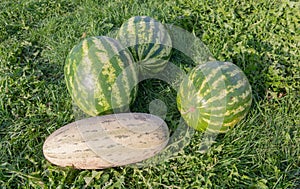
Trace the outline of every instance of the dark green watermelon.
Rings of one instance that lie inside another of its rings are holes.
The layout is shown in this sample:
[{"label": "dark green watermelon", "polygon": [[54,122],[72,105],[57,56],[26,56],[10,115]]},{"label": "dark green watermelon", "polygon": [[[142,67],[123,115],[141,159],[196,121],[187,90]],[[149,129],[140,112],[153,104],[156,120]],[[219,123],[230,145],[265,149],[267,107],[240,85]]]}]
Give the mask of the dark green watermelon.
[{"label": "dark green watermelon", "polygon": [[147,16],[136,16],[131,18],[122,24],[117,35],[117,38],[123,46],[127,47],[132,54],[134,59],[138,66],[141,74],[147,75],[151,75],[156,74],[160,72],[164,69],[167,64],[171,54],[172,44],[171,38],[167,30],[164,25],[152,18]]}]

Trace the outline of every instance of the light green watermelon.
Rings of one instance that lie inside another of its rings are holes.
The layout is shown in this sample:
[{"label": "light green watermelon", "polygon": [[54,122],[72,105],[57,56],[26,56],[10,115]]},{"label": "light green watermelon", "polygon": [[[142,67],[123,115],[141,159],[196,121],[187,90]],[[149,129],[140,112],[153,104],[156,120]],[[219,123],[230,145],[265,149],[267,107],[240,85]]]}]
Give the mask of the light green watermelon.
[{"label": "light green watermelon", "polygon": [[[73,100],[80,109],[87,114],[92,116],[109,113],[115,108],[121,111],[127,111],[128,106],[135,98],[137,90],[135,87],[132,91],[131,86],[137,83],[137,76],[138,74],[135,69],[132,56],[128,50],[127,50],[115,39],[103,36],[91,37],[83,40],[70,51],[66,60],[64,71],[67,88]],[[121,77],[121,83],[116,84],[117,77]],[[125,74],[121,74],[126,70]],[[114,94],[111,94],[113,89]]]},{"label": "light green watermelon", "polygon": [[208,130],[209,132],[220,133],[225,132],[236,124],[242,119],[243,119],[249,110],[252,100],[252,94],[251,87],[245,75],[242,70],[232,63],[228,62],[220,62],[216,61],[214,62],[209,62],[196,66],[182,82],[179,89],[177,97],[177,102],[178,108],[183,118],[188,125],[200,131]]},{"label": "light green watermelon", "polygon": [[118,32],[117,38],[123,46],[127,47],[132,54],[134,59],[138,66],[141,74],[146,75],[151,75],[156,74],[160,72],[164,69],[167,64],[171,54],[172,44],[171,38],[167,30],[164,25],[152,18],[147,16],[135,16],[123,23]]}]

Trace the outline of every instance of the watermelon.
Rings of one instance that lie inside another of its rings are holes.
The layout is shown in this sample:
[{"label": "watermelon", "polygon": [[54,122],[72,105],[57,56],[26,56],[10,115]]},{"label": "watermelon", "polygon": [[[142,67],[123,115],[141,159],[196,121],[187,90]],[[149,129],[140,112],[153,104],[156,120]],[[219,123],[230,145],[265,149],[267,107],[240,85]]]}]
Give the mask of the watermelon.
[{"label": "watermelon", "polygon": [[224,62],[214,61],[199,65],[190,71],[187,77],[183,79],[178,90],[177,101],[178,108],[183,118],[188,125],[200,131],[206,131],[216,133],[222,133],[226,132],[235,125],[242,119],[243,119],[249,110],[252,100],[252,94],[251,87],[243,71],[234,64],[229,62]]},{"label": "watermelon", "polygon": [[[82,111],[91,116],[99,115],[103,114],[110,113],[116,109],[120,111],[127,111],[130,103],[132,103],[135,98],[137,92],[136,88],[132,89],[132,87],[137,81],[137,74],[132,56],[129,51],[125,48],[115,39],[103,36],[85,38],[69,52],[66,61],[64,71],[67,88],[74,102]],[[123,82],[116,82],[117,79],[121,80]],[[112,90],[115,93],[112,95]]]},{"label": "watermelon", "polygon": [[122,44],[129,49],[133,56],[134,60],[137,64],[139,68],[141,74],[146,75],[154,75],[160,72],[164,69],[167,64],[171,54],[172,44],[171,38],[167,30],[164,25],[152,18],[147,16],[135,16],[123,23],[119,30],[117,34],[117,38],[120,42]]}]

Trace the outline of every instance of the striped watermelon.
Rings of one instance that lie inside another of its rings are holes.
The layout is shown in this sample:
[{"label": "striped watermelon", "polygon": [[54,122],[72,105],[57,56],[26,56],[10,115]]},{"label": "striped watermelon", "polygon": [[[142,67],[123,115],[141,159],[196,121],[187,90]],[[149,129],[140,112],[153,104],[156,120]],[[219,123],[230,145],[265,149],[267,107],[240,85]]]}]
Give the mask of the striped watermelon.
[{"label": "striped watermelon", "polygon": [[140,69],[140,74],[151,75],[156,74],[163,70],[168,62],[171,54],[172,45],[171,38],[169,34],[164,25],[152,18],[147,16],[137,16],[131,18],[126,22],[122,24],[117,35],[117,39],[126,47],[129,49],[132,54],[135,61]]},{"label": "striped watermelon", "polygon": [[[126,111],[128,106],[135,98],[137,88],[130,90],[131,85],[137,83],[137,73],[135,69],[132,56],[117,40],[103,36],[99,37],[91,37],[83,40],[71,50],[66,60],[64,71],[66,84],[69,92],[72,98],[78,107],[87,114],[93,116],[112,112],[114,108],[120,109],[122,111]],[[121,77],[121,83],[115,84],[118,77]],[[121,74],[123,72],[126,68],[126,74]],[[111,95],[113,89],[114,95]]]},{"label": "striped watermelon", "polygon": [[182,116],[188,125],[198,130],[202,131],[207,130],[211,132],[226,132],[244,117],[247,113],[251,105],[252,99],[252,94],[251,87],[245,75],[237,66],[232,63],[226,62],[219,62],[209,62],[199,65],[192,70],[189,74],[182,82],[179,89],[177,99],[178,108]]}]

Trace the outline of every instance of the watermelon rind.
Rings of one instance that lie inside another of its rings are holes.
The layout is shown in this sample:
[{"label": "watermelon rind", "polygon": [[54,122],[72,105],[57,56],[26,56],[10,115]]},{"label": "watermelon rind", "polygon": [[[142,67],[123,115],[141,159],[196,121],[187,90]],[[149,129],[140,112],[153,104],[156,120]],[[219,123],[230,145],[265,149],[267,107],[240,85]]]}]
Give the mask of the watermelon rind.
[{"label": "watermelon rind", "polygon": [[[128,110],[122,108],[133,102],[137,93],[137,89],[129,90],[130,82],[136,83],[138,74],[136,71],[132,56],[129,51],[122,46],[118,41],[112,38],[104,36],[98,36],[96,37],[90,37],[84,39],[71,50],[66,59],[64,71],[67,88],[75,104],[85,113],[91,116],[94,116],[113,112],[112,101],[116,101],[114,108],[119,108],[120,112]],[[115,94],[111,94],[112,88],[114,85],[116,79],[125,69],[131,71],[122,78],[122,85],[118,85],[115,90]]]},{"label": "watermelon rind", "polygon": [[178,108],[183,118],[188,125],[200,131],[207,131],[215,133],[224,133],[234,126],[245,117],[249,110],[252,102],[252,92],[251,87],[247,78],[241,69],[233,63],[227,62],[214,61],[213,62],[209,62],[197,66],[193,69],[191,71],[186,78],[184,78],[180,86],[177,97],[177,102]]},{"label": "watermelon rind", "polygon": [[135,62],[138,65],[141,75],[154,75],[162,71],[166,66],[171,55],[172,45],[171,38],[167,30],[163,24],[152,18],[148,16],[136,16],[129,19],[123,23],[119,30],[116,37],[124,47],[128,48],[132,54]]}]

